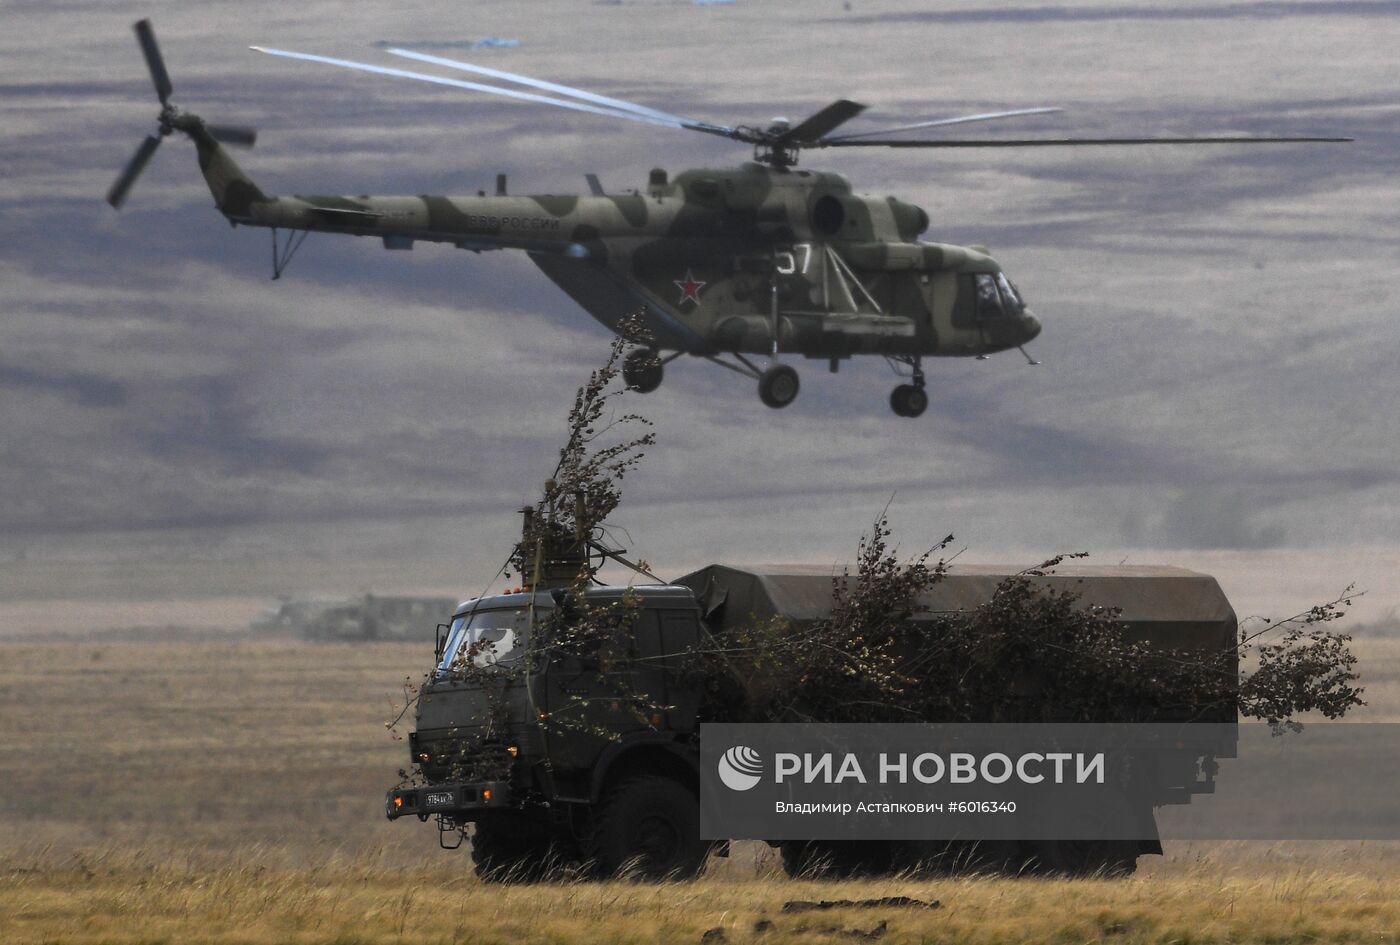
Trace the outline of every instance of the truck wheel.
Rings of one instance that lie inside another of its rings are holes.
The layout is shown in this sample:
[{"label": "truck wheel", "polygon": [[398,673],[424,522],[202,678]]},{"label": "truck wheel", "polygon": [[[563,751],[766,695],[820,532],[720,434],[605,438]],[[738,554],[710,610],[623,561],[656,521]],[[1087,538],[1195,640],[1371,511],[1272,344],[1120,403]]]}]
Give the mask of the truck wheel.
[{"label": "truck wheel", "polygon": [[471,841],[471,854],[477,877],[485,881],[507,883],[522,883],[537,882],[562,872],[578,856],[545,836],[526,834],[503,826],[477,823]]},{"label": "truck wheel", "polygon": [[673,779],[654,775],[628,779],[617,785],[605,799],[594,825],[592,851],[599,871],[605,876],[629,874],[647,879],[692,878],[701,871],[710,846],[699,838],[699,805],[697,795]]}]

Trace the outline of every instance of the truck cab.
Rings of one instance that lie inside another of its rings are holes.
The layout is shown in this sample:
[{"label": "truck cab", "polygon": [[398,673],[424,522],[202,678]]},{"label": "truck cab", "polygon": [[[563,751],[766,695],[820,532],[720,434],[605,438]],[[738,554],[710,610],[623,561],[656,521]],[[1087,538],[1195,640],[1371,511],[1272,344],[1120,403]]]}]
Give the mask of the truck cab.
[{"label": "truck cab", "polygon": [[[417,778],[388,792],[387,816],[436,817],[444,845],[459,844],[467,826],[473,824],[473,856],[482,875],[522,874],[555,862],[589,860],[610,873],[631,862],[640,872],[662,875],[697,871],[708,849],[698,841],[698,687],[686,681],[688,662],[704,634],[694,592],[680,586],[597,587],[577,596],[567,589],[514,592],[464,601],[439,633],[436,664],[420,688],[414,730],[407,741]],[[616,631],[594,641],[568,638],[577,622],[616,620]]]}]

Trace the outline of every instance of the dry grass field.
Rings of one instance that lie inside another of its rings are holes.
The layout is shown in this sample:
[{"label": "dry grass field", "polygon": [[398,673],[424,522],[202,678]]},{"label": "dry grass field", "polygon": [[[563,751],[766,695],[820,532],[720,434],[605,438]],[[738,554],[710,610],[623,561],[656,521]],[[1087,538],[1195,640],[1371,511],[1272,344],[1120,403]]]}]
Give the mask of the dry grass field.
[{"label": "dry grass field", "polygon": [[[181,943],[695,942],[717,927],[728,942],[858,942],[871,933],[887,942],[1400,942],[1400,848],[1375,844],[1195,845],[1167,842],[1167,857],[1146,859],[1138,876],[1128,881],[971,878],[794,883],[781,877],[765,847],[746,843],[698,882],[686,884],[568,883],[504,889],[474,880],[465,851],[438,851],[431,825],[386,822],[380,801],[405,753],[384,729],[402,680],[422,667],[424,647],[404,644],[316,645],[289,641],[69,643],[0,642],[0,943]],[[1372,720],[1400,718],[1400,642],[1361,641]],[[859,899],[898,895],[942,902],[937,910],[890,906],[784,913],[788,900]]]},{"label": "dry grass field", "polygon": [[[882,941],[984,943],[1238,943],[1395,942],[1400,936],[1400,868],[1377,874],[1338,862],[1327,868],[1241,869],[1190,865],[1126,881],[1062,881],[968,878],[943,881],[791,882],[768,874],[708,876],[694,883],[661,886],[587,883],[505,888],[478,884],[446,858],[424,857],[424,864],[407,870],[338,860],[315,867],[263,869],[254,852],[205,869],[184,863],[154,864],[136,854],[71,858],[67,867],[28,873],[12,865],[0,880],[1,936],[5,942],[148,943],[488,943],[699,942],[708,929],[723,928],[727,942],[833,942],[862,940],[875,930]],[[860,899],[895,895],[940,900],[936,909],[892,906],[784,913],[787,900]]]}]

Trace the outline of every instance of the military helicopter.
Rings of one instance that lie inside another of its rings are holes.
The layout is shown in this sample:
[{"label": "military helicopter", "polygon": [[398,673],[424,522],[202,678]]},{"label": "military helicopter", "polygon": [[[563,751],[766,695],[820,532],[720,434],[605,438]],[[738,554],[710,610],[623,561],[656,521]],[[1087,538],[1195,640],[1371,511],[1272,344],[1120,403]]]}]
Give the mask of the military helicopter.
[{"label": "military helicopter", "polygon": [[753,146],[753,160],[731,170],[687,170],[674,176],[654,168],[644,190],[609,194],[590,173],[588,195],[509,195],[505,175],[498,175],[494,192],[462,196],[269,196],[235,162],[223,145],[252,146],[257,134],[250,128],[213,125],[171,104],[172,83],[148,19],[133,26],[161,105],[157,133],[144,140],[106,195],[118,209],[164,137],[179,132],[192,139],[217,208],[231,223],[272,229],[274,278],[278,278],[310,231],[381,237],[386,250],[409,250],[418,241],[441,242],[475,252],[516,248],[591,315],[614,332],[623,318],[640,310],[650,335],[648,346],[629,351],[622,374],[630,387],[647,393],[660,385],[665,365],[688,353],[756,380],[762,403],[778,409],[792,403],[799,390],[798,374],[783,355],[827,360],[832,373],[851,355],[882,355],[902,378],[889,400],[896,415],[916,418],[928,408],[924,357],[978,357],[1016,348],[1034,365],[1024,346],[1042,331],[1020,292],[985,248],[920,240],[931,220],[924,210],[900,199],[857,194],[841,174],[797,169],[800,151],[830,148],[1011,148],[1114,145],[1174,145],[1348,141],[1344,138],[1296,137],[1080,138],[975,140],[886,137],[909,131],[1058,111],[1052,107],[1025,108],[923,121],[875,131],[832,134],[866,107],[842,98],[796,124],[778,117],[763,127],[719,125],[567,86],[406,49],[387,49],[388,54],[507,83],[511,87],[287,50],[251,47],[261,53],[397,78],[410,79],[662,127],[692,130]]}]

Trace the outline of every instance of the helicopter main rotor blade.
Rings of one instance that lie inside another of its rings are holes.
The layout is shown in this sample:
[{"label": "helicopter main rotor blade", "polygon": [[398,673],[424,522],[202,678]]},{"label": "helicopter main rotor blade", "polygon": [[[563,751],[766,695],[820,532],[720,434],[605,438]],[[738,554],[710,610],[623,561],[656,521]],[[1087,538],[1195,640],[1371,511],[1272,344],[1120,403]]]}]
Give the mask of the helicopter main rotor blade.
[{"label": "helicopter main rotor blade", "polygon": [[909,140],[892,139],[884,140],[860,140],[828,139],[810,143],[807,147],[878,147],[901,148],[1015,148],[1081,146],[1160,145],[1236,144],[1262,143],[1267,144],[1300,143],[1343,143],[1355,140],[1347,137],[1278,137],[1223,136],[1217,137],[1165,138],[1069,138],[1065,139]]},{"label": "helicopter main rotor blade", "polygon": [[457,88],[490,93],[528,102],[552,105],[561,108],[664,126],[681,128],[688,127],[683,120],[657,117],[599,106],[577,101],[572,101],[496,86],[325,56],[257,46],[251,46],[253,50],[275,56],[331,65],[350,70],[410,79]]},{"label": "helicopter main rotor blade", "polygon": [[811,142],[821,138],[829,132],[855,117],[865,110],[865,105],[849,100],[842,99],[835,101],[777,137],[777,141],[782,144]]},{"label": "helicopter main rotor blade", "polygon": [[708,124],[631,102],[523,75],[396,47],[385,49],[387,53],[423,62],[487,76],[601,105],[613,110],[624,111],[681,124]]},{"label": "helicopter main rotor blade", "polygon": [[151,159],[163,139],[157,136],[148,136],[144,140],[110,188],[106,196],[107,202],[114,208],[119,209],[125,201],[131,188]]},{"label": "helicopter main rotor blade", "polygon": [[975,114],[927,121],[873,131],[842,135],[826,140],[831,141],[851,140],[931,127],[935,127],[1021,116],[1059,112],[1063,109],[1056,107],[1036,107],[1030,108]]},{"label": "helicopter main rotor blade", "polygon": [[134,29],[154,84],[160,103],[165,105],[173,91],[173,86],[154,35],[153,29],[149,19],[142,19],[134,24]]}]

